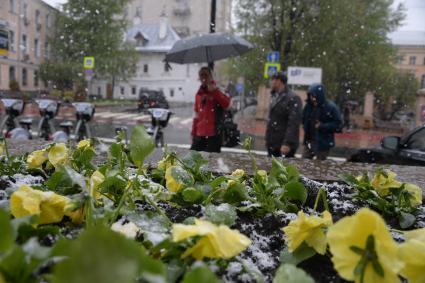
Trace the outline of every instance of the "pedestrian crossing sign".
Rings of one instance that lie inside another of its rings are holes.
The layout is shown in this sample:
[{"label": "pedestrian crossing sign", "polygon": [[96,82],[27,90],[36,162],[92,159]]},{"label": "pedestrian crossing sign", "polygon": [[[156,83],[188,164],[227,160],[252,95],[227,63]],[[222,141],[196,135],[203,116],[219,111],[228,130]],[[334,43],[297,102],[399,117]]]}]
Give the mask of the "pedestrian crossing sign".
[{"label": "pedestrian crossing sign", "polygon": [[265,65],[264,74],[264,78],[267,79],[272,76],[276,73],[280,71],[281,71],[281,64],[279,63],[266,63]]},{"label": "pedestrian crossing sign", "polygon": [[94,67],[94,57],[84,57],[84,69],[93,69]]}]

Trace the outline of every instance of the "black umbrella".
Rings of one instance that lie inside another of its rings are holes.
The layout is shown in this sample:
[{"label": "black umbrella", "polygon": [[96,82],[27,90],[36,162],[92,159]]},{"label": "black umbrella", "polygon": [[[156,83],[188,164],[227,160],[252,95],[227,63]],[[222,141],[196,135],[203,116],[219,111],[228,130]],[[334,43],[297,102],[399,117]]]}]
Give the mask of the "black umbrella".
[{"label": "black umbrella", "polygon": [[252,44],[240,37],[225,33],[212,33],[206,35],[191,37],[177,41],[172,48],[166,55],[165,61],[181,64],[200,63],[211,63],[215,61],[244,54],[253,48]]}]

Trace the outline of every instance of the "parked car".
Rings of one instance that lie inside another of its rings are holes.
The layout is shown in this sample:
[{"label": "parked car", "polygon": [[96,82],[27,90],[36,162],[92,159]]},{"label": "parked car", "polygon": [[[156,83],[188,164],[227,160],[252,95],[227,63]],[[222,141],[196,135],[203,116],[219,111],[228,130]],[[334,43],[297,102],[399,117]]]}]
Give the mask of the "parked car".
[{"label": "parked car", "polygon": [[169,105],[167,101],[163,92],[154,90],[142,89],[139,94],[138,109],[139,111],[143,111],[148,109],[151,108],[158,108],[169,109]]},{"label": "parked car", "polygon": [[425,123],[423,125],[413,130],[404,136],[403,137],[393,136],[384,137],[381,142],[381,147],[377,148],[372,148],[360,149],[349,158],[348,161],[355,162],[375,163],[386,164],[413,165],[411,166],[425,166]]}]

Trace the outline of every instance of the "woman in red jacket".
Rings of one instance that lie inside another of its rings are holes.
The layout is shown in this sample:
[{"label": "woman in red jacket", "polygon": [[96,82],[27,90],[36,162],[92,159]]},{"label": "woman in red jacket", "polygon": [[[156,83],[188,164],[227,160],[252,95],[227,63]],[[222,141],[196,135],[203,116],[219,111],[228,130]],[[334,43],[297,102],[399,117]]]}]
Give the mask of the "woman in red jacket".
[{"label": "woman in red jacket", "polygon": [[202,67],[199,72],[199,78],[201,82],[201,86],[196,95],[194,108],[195,114],[193,121],[191,134],[192,136],[192,144],[191,149],[197,151],[216,152],[220,152],[221,148],[222,140],[220,132],[217,129],[217,114],[223,112],[220,110],[229,108],[230,102],[230,98],[220,91],[213,80],[211,70],[207,67]]}]

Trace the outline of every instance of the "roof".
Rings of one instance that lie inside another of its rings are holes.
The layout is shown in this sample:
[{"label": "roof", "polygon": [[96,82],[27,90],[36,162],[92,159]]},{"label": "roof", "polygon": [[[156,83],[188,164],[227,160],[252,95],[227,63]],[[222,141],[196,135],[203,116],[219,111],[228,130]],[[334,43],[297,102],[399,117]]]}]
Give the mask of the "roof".
[{"label": "roof", "polygon": [[166,53],[171,49],[176,41],[180,40],[180,38],[177,34],[167,22],[166,27],[166,35],[162,40],[159,36],[160,32],[160,23],[152,24],[142,23],[134,26],[129,29],[126,34],[126,41],[133,43],[137,43],[137,38],[141,36],[145,39],[145,44],[142,46],[136,46],[136,51],[147,52],[162,52]]},{"label": "roof", "polygon": [[390,40],[394,45],[403,46],[425,46],[425,31],[397,31],[388,35],[388,36]]}]

